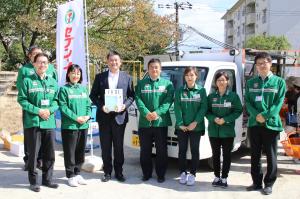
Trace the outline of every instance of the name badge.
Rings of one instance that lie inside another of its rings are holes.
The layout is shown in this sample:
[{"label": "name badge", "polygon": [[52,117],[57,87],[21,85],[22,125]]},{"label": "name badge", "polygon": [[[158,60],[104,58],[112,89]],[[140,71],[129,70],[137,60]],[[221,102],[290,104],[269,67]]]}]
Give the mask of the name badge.
[{"label": "name badge", "polygon": [[256,96],[255,101],[262,101],[262,96]]},{"label": "name badge", "polygon": [[231,107],[231,102],[224,102],[224,107]]},{"label": "name badge", "polygon": [[49,106],[50,103],[49,100],[41,100],[41,105],[44,106]]},{"label": "name badge", "polygon": [[165,90],[165,86],[159,86],[158,90],[163,91]]}]

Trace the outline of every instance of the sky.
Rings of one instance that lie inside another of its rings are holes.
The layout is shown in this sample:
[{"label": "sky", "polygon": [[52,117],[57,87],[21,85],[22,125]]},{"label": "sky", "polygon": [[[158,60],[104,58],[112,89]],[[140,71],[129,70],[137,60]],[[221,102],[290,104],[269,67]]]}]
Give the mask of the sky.
[{"label": "sky", "polygon": [[[227,10],[231,8],[238,0],[177,0],[178,3],[184,3],[188,2],[192,4],[192,9],[179,10],[179,23],[191,26],[201,32],[209,36],[222,42],[224,42],[224,21],[220,18],[225,14]],[[200,46],[204,47],[208,46],[217,47],[216,45],[204,39],[191,31],[189,31],[184,35],[183,44],[185,44],[180,46],[180,50],[183,49],[197,50]],[[162,5],[170,4],[174,6],[175,0],[154,0],[154,8],[157,13],[161,15],[170,14],[174,14],[175,18],[175,9],[158,8],[158,4],[164,4]]]}]

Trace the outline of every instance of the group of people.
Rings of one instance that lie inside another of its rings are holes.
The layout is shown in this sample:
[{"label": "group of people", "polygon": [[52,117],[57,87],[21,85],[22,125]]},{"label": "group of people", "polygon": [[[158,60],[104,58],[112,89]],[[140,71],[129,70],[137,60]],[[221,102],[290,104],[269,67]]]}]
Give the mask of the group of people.
[{"label": "group of people", "polygon": [[[37,182],[37,175],[36,168],[39,156],[42,160],[42,184],[53,189],[59,186],[52,181],[53,166],[55,158],[54,151],[54,131],[55,126],[54,113],[59,107],[62,114],[62,139],[64,155],[65,170],[69,185],[75,187],[86,182],[80,174],[80,168],[84,160],[84,151],[90,113],[90,99],[97,107],[96,119],[99,126],[104,175],[101,180],[105,182],[111,181],[113,169],[117,180],[123,183],[126,179],[123,174],[124,154],[123,148],[125,128],[128,121],[128,107],[135,101],[139,111],[138,133],[140,144],[140,162],[143,175],[141,181],[148,181],[152,176],[153,170],[152,155],[153,141],[156,150],[155,165],[156,176],[159,183],[164,183],[167,166],[167,142],[168,126],[172,125],[169,109],[174,101],[174,109],[176,120],[175,133],[178,137],[179,183],[189,185],[194,185],[199,158],[199,147],[201,136],[205,135],[205,116],[208,121],[208,134],[213,156],[213,165],[215,177],[212,182],[213,186],[226,188],[231,161],[231,153],[233,146],[235,134],[235,120],[242,114],[242,105],[239,96],[229,89],[231,81],[228,74],[224,71],[218,72],[214,78],[215,90],[207,96],[205,88],[197,84],[199,75],[196,67],[186,67],[183,75],[184,85],[175,91],[172,82],[161,77],[162,66],[159,59],[151,59],[148,63],[148,76],[138,82],[134,90],[132,79],[127,73],[120,70],[122,63],[120,54],[115,51],[110,51],[107,56],[108,71],[96,75],[90,95],[84,86],[80,84],[82,80],[82,71],[79,65],[73,65],[68,68],[65,85],[59,89],[56,81],[50,73],[49,62],[47,55],[41,52],[34,56],[30,54],[31,62],[28,67],[35,72],[21,76],[22,81],[18,86],[19,91],[18,100],[23,110],[23,118],[26,152],[28,156],[28,176],[31,190],[38,192],[40,188]],[[258,75],[249,80],[246,85],[245,96],[246,107],[250,116],[248,124],[251,144],[251,173],[253,184],[247,188],[248,191],[261,190],[263,181],[265,185],[263,191],[267,195],[272,193],[272,187],[276,179],[277,171],[277,139],[282,128],[279,113],[285,94],[285,81],[271,73],[272,58],[266,53],[261,53],[256,56],[255,61]],[[105,105],[105,89],[123,89],[123,104],[121,108],[111,111]],[[267,172],[264,179],[261,166],[261,153],[264,148],[267,158]],[[187,155],[188,143],[192,154],[190,165],[188,166]],[[223,153],[223,163],[221,168],[220,157]]]}]

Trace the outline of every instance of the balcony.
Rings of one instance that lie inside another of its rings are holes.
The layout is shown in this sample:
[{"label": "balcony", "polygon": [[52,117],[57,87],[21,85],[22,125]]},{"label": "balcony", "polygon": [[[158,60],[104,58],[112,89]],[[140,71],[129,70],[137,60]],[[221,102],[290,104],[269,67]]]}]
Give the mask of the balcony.
[{"label": "balcony", "polygon": [[254,25],[250,25],[246,27],[246,35],[249,36],[256,34],[255,33],[255,25],[253,24]]},{"label": "balcony", "polygon": [[255,12],[253,13],[248,13],[246,16],[246,25],[253,24],[257,23],[256,22],[256,16]]},{"label": "balcony", "polygon": [[228,28],[227,30],[227,34],[226,34],[229,38],[229,36],[233,36],[234,31],[233,28]]}]

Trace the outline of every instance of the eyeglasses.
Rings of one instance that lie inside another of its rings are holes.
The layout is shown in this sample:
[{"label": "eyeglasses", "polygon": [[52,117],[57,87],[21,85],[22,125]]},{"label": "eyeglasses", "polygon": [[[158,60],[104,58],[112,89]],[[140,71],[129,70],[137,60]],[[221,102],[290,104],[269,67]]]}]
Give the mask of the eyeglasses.
[{"label": "eyeglasses", "polygon": [[268,61],[264,61],[266,62],[259,62],[254,65],[260,66],[263,66],[267,64],[267,63],[271,63]]},{"label": "eyeglasses", "polygon": [[225,80],[221,79],[222,80],[217,80],[217,82],[227,82],[229,80]]},{"label": "eyeglasses", "polygon": [[35,62],[38,64],[42,64],[47,65],[49,63],[46,61],[39,61]]}]

